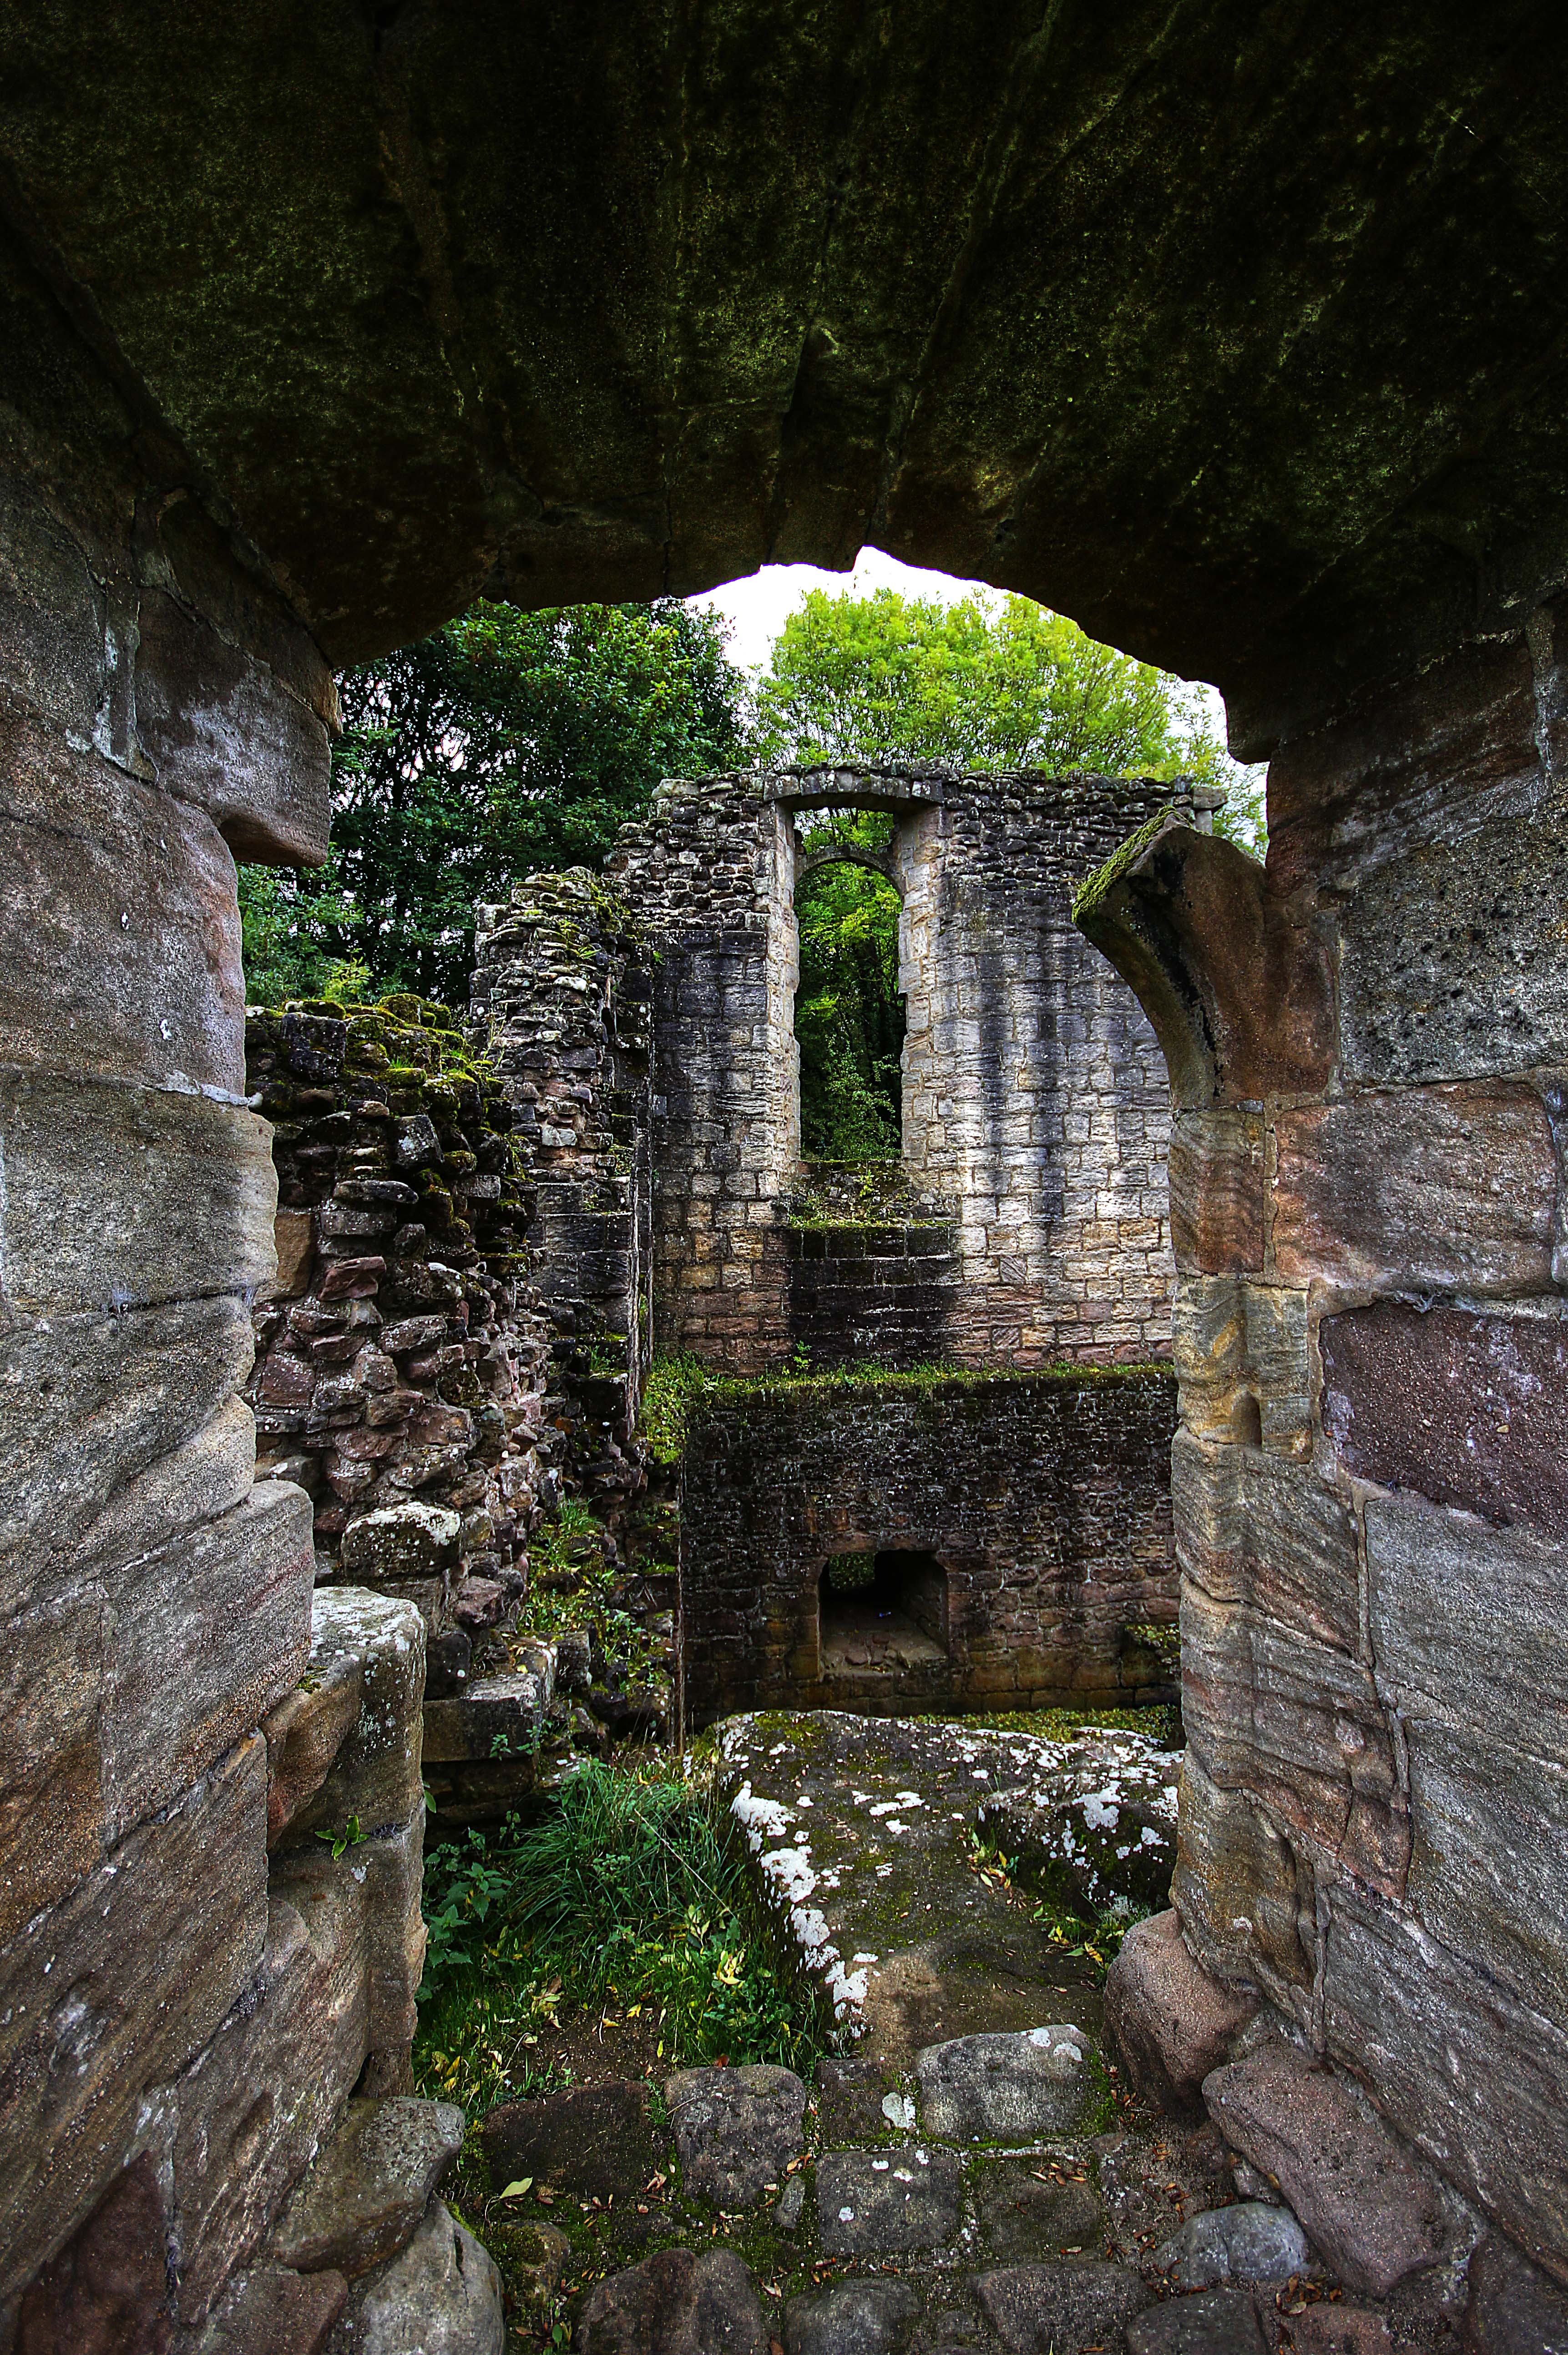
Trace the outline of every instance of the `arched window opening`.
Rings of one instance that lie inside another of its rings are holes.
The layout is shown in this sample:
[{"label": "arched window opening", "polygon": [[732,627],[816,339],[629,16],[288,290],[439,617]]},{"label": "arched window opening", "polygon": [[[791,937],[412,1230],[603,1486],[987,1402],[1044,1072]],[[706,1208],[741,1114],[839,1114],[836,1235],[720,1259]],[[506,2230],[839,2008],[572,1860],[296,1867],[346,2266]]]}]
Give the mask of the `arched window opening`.
[{"label": "arched window opening", "polygon": [[876,870],[891,842],[891,820],[879,812],[827,813],[801,831],[802,879],[795,892],[801,963],[794,1026],[800,1056],[801,1150],[805,1159],[837,1162],[897,1161],[901,1152],[901,1055],[905,1025],[904,1002],[899,992],[899,893],[887,877]]},{"label": "arched window opening", "polygon": [[884,1674],[890,1677],[945,1660],[949,1654],[948,1578],[937,1557],[923,1551],[889,1550],[846,1553],[831,1558],[821,1573],[818,1605],[820,1674],[826,1678]]}]

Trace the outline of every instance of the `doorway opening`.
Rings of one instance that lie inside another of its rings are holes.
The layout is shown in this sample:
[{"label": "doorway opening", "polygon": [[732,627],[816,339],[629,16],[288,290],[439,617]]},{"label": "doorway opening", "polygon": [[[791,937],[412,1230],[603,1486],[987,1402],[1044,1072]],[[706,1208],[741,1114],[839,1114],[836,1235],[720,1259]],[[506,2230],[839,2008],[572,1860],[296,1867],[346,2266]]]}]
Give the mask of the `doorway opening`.
[{"label": "doorway opening", "polygon": [[857,1551],[832,1557],[821,1573],[818,1593],[819,1660],[822,1678],[900,1674],[946,1661],[949,1657],[948,1578],[939,1560],[929,1552],[891,1550]]},{"label": "doorway opening", "polygon": [[835,1162],[899,1161],[901,1151],[904,1002],[898,986],[900,894],[885,868],[893,823],[881,812],[824,812],[801,831],[801,875],[795,892],[801,968],[794,1019],[800,1065],[801,1152],[806,1160]]}]

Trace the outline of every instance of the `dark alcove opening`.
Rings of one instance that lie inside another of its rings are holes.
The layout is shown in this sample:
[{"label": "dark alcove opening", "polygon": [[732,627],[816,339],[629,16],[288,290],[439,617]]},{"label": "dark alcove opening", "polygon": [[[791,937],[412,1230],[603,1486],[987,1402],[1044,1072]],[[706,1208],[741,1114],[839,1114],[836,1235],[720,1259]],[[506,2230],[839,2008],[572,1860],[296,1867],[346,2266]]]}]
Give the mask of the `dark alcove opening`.
[{"label": "dark alcove opening", "polygon": [[818,1607],[820,1671],[823,1677],[884,1675],[893,1678],[909,1669],[931,1666],[946,1659],[949,1652],[947,1575],[937,1558],[927,1552],[889,1550],[847,1553],[831,1559],[820,1576]]}]

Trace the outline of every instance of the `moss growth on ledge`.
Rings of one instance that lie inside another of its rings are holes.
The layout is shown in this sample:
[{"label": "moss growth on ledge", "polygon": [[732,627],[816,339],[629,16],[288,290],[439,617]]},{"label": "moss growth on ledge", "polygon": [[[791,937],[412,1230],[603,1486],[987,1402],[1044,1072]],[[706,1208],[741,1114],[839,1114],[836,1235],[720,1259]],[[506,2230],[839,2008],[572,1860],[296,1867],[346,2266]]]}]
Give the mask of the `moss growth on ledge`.
[{"label": "moss growth on ledge", "polygon": [[1115,849],[1110,859],[1082,881],[1072,901],[1072,914],[1074,924],[1079,925],[1103,903],[1112,889],[1148,847],[1169,820],[1179,815],[1174,803],[1165,805]]},{"label": "moss growth on ledge", "polygon": [[902,1369],[869,1364],[815,1371],[788,1363],[758,1375],[732,1376],[708,1368],[688,1352],[656,1358],[645,1387],[638,1433],[652,1462],[667,1470],[678,1465],[695,1420],[703,1408],[723,1404],[763,1403],[854,1392],[930,1397],[944,1392],[965,1394],[1002,1384],[1014,1388],[1040,1383],[1086,1386],[1175,1378],[1168,1359],[1111,1364],[1063,1361],[1039,1368],[969,1368],[941,1361]]}]

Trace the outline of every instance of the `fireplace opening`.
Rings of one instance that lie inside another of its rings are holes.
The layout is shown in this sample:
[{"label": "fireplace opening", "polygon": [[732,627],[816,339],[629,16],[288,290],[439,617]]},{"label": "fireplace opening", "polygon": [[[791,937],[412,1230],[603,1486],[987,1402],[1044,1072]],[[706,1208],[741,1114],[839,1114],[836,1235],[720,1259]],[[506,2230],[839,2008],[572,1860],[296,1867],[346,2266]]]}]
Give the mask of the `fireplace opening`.
[{"label": "fireplace opening", "polygon": [[890,1550],[848,1552],[830,1559],[820,1576],[818,1604],[820,1671],[823,1678],[885,1675],[891,1678],[946,1660],[949,1656],[948,1580],[941,1562],[929,1552]]}]

